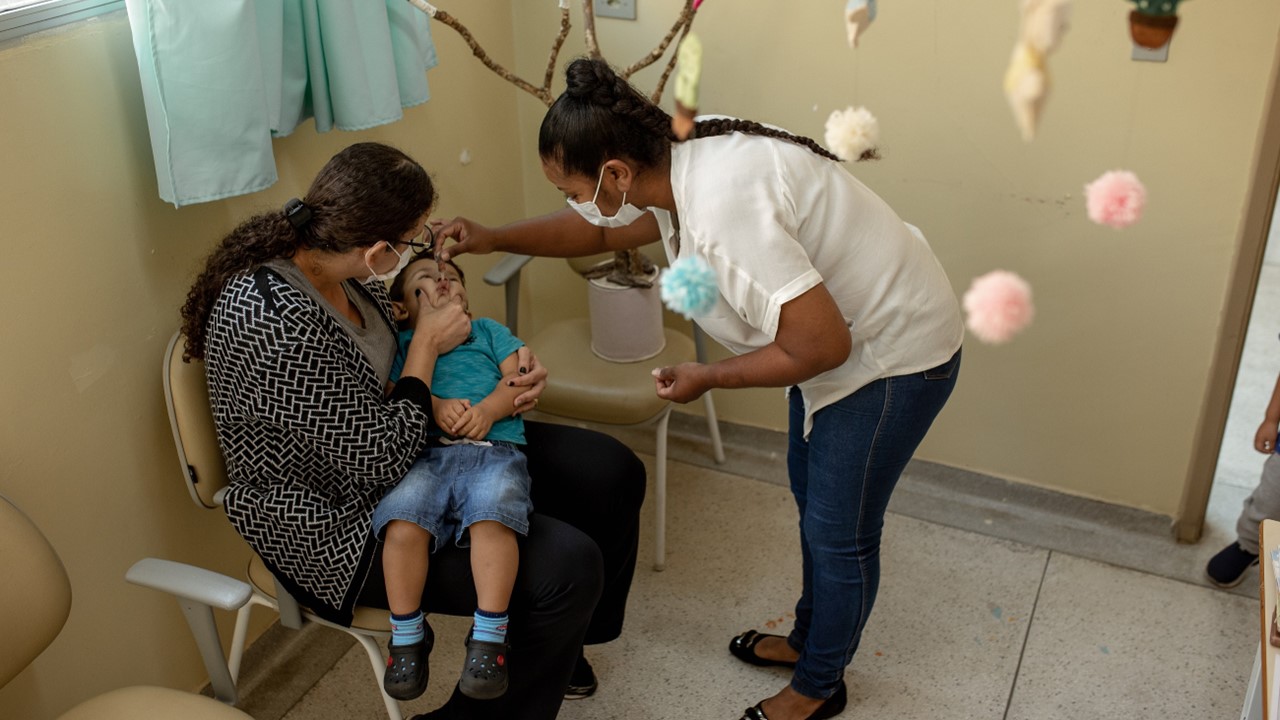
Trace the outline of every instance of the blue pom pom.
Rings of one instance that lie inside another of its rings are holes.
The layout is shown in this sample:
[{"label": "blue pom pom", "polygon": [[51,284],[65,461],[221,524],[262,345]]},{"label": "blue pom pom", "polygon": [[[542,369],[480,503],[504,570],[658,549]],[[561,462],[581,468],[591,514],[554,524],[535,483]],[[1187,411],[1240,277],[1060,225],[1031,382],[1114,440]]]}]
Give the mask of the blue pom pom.
[{"label": "blue pom pom", "polygon": [[717,288],[714,270],[703,260],[695,255],[677,259],[670,267],[663,272],[660,281],[660,290],[661,298],[669,309],[687,318],[707,314],[715,305],[719,294]]}]

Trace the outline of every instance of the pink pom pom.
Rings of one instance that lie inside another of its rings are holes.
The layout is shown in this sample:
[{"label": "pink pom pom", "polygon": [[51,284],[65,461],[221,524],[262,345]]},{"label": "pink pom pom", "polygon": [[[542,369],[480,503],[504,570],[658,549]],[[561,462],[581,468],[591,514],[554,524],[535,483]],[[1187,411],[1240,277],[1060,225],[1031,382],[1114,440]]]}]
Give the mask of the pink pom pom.
[{"label": "pink pom pom", "polygon": [[1031,289],[1028,283],[1014,273],[1001,270],[996,270],[975,279],[963,298],[963,306],[967,315],[967,327],[981,341],[992,344],[1004,343],[1027,326],[1034,316],[1034,308],[1031,301]]},{"label": "pink pom pom", "polygon": [[1085,186],[1088,216],[1093,222],[1119,229],[1127,227],[1140,220],[1146,201],[1146,189],[1134,173],[1127,171],[1111,171],[1105,173],[1093,182]]}]

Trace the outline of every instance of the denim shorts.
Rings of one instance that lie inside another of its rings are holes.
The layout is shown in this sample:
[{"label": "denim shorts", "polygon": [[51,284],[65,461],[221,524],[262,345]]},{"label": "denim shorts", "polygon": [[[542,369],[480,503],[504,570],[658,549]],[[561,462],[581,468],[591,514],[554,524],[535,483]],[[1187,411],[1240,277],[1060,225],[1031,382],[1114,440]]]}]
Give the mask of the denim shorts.
[{"label": "denim shorts", "polygon": [[373,532],[381,542],[387,525],[392,519],[409,521],[432,533],[434,551],[451,539],[460,547],[469,547],[468,527],[476,522],[487,520],[497,521],[521,535],[528,535],[528,515],[532,510],[529,494],[530,485],[525,456],[517,447],[508,443],[495,443],[491,446],[465,444],[430,447],[416,460],[404,478],[383,496],[373,514]]}]

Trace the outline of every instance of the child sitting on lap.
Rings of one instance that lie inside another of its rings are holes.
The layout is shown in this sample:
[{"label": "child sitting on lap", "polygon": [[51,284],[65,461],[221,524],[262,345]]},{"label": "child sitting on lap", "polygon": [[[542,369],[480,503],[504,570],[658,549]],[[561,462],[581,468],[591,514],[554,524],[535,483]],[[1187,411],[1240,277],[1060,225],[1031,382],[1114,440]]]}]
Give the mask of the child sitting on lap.
[{"label": "child sitting on lap", "polygon": [[[390,696],[403,700],[419,697],[427,686],[427,658],[434,640],[421,612],[430,549],[453,540],[460,548],[469,546],[478,602],[459,688],[462,693],[477,699],[497,698],[507,690],[507,611],[518,567],[517,533],[526,536],[531,508],[526,458],[518,446],[524,444],[523,420],[513,414],[515,397],[523,390],[499,382],[519,369],[516,351],[524,344],[497,321],[473,318],[469,339],[436,360],[432,383],[433,423],[429,445],[400,482],[382,498],[373,515],[374,532],[383,542],[383,566],[393,629],[384,687]],[[467,298],[463,273],[453,262],[443,263],[420,253],[398,274],[389,292],[402,327],[414,328],[419,310]],[[399,350],[389,378],[393,383],[398,379],[413,330],[399,332]]]}]

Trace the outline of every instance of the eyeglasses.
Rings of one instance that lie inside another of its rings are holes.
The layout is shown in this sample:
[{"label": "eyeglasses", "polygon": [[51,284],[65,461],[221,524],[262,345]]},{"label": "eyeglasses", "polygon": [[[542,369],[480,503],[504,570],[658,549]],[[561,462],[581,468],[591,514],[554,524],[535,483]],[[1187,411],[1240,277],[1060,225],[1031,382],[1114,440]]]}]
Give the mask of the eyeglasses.
[{"label": "eyeglasses", "polygon": [[[433,257],[436,240],[435,234],[429,225],[424,225],[424,230],[414,240],[403,240],[396,243],[406,245],[418,253],[422,253],[429,257]],[[430,241],[425,243],[417,238],[421,238],[429,236]]]}]

